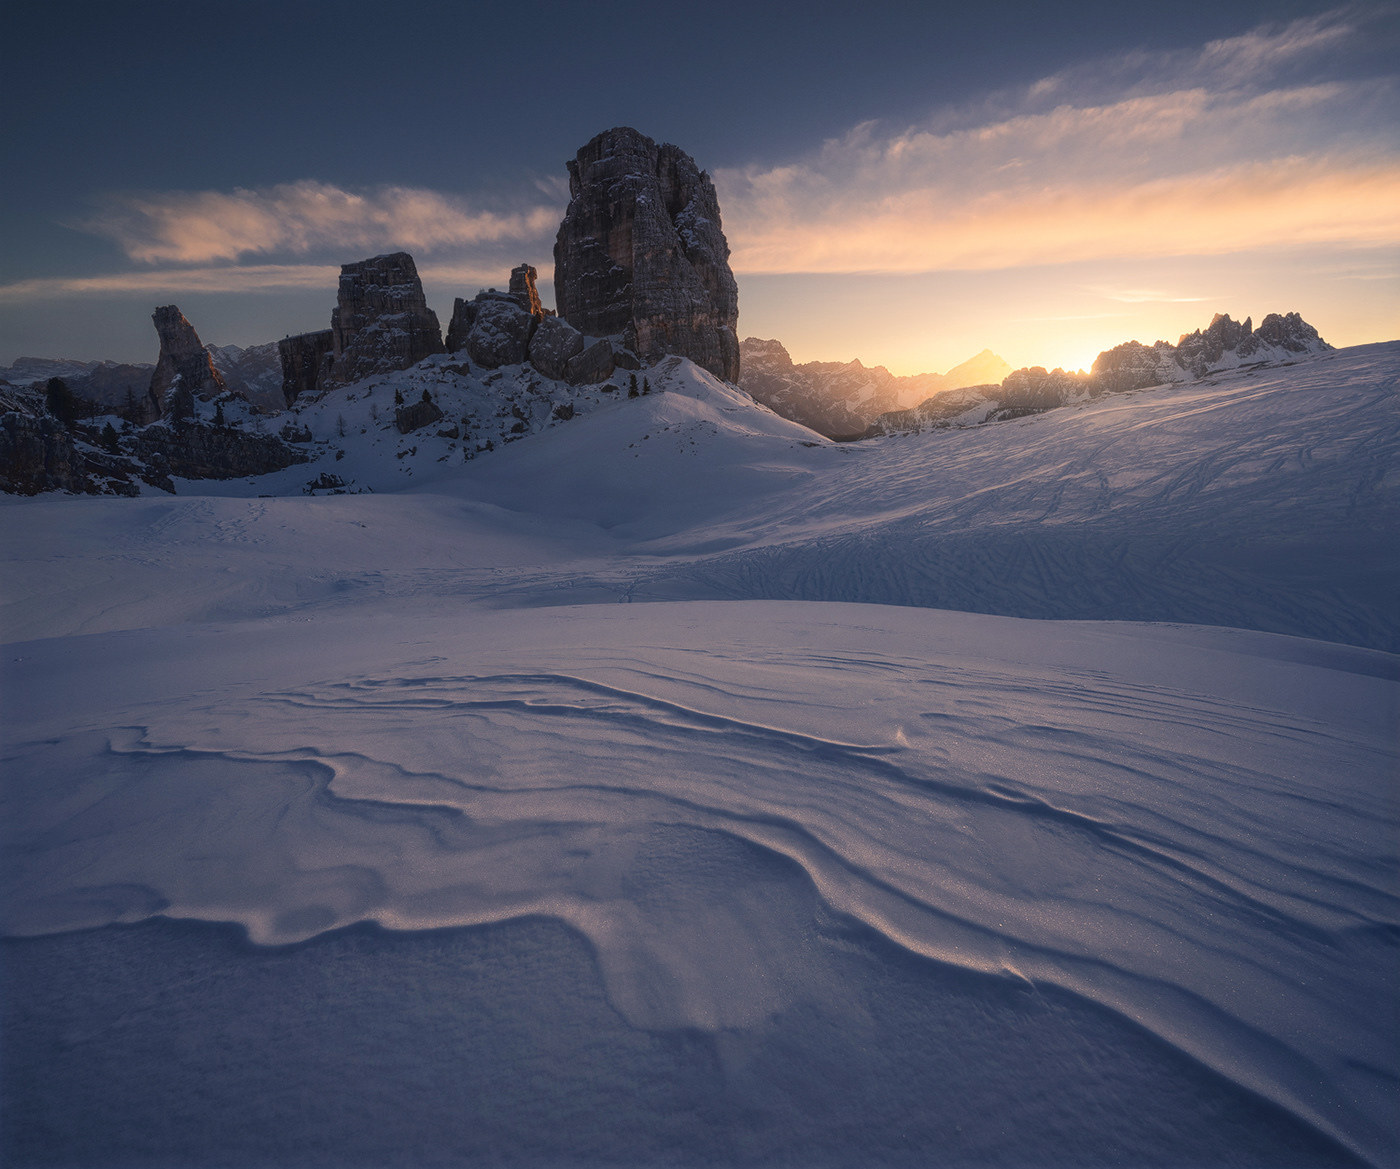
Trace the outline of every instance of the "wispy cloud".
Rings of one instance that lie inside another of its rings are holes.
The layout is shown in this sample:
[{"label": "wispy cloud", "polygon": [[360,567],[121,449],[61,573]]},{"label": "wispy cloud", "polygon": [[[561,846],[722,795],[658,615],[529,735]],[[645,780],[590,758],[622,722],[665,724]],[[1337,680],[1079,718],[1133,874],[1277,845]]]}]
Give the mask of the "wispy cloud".
[{"label": "wispy cloud", "polygon": [[[187,292],[206,293],[249,293],[324,289],[330,303],[336,294],[340,270],[338,265],[302,264],[267,264],[263,265],[225,265],[190,268],[168,268],[83,277],[30,279],[0,286],[0,303],[14,303],[29,300],[126,293],[175,294]],[[420,276],[425,284],[472,290],[479,286],[504,285],[507,271],[498,265],[450,263],[418,265]]]},{"label": "wispy cloud", "polygon": [[463,201],[429,190],[391,186],[367,192],[352,192],[330,184],[302,181],[260,189],[129,194],[110,197],[98,212],[76,226],[115,241],[132,260],[147,264],[201,264],[280,254],[299,255],[331,249],[357,253],[398,248],[424,253],[473,245],[536,242],[552,234],[560,218],[559,206],[539,206],[507,214],[472,209]]},{"label": "wispy cloud", "polygon": [[1134,54],[1041,80],[1019,92],[994,94],[973,108],[937,111],[922,125],[896,131],[863,122],[810,157],[783,165],[716,174],[736,269],[742,273],[897,271],[1003,268],[1083,259],[1206,254],[1313,243],[1371,246],[1400,242],[1400,147],[1393,132],[1400,110],[1394,78],[1355,80],[1327,74],[1331,58],[1362,34],[1342,13],[1207,44],[1193,53]]}]

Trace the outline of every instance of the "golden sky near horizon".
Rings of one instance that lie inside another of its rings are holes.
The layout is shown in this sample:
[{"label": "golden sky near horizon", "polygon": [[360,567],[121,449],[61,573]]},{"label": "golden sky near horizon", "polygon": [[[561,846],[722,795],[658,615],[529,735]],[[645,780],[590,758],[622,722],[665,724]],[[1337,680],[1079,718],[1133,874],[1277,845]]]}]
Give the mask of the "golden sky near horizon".
[{"label": "golden sky near horizon", "polygon": [[[1087,366],[1101,349],[1127,339],[1171,341],[1226,311],[1237,317],[1298,310],[1335,345],[1400,338],[1400,99],[1394,77],[1348,77],[1345,68],[1327,66],[1365,31],[1342,10],[1201,46],[1096,62],[936,111],[914,126],[862,122],[805,156],[713,172],[740,291],[740,336],[777,337],[797,360],[860,360],[902,373],[944,370],[987,347],[1016,364]],[[130,263],[124,270],[28,279],[0,286],[3,307],[126,296],[152,300],[291,296],[307,321],[290,320],[286,331],[325,326],[309,316],[315,293],[332,303],[340,261],[399,248],[414,253],[432,305],[444,316],[453,298],[495,284],[523,257],[539,268],[549,302],[550,247],[568,192],[556,175],[510,210],[490,209],[471,197],[397,185],[356,191],[308,178],[260,188],[112,194],[73,228],[114,242]],[[270,338],[230,336],[209,319],[196,321],[207,341],[247,344]]]}]

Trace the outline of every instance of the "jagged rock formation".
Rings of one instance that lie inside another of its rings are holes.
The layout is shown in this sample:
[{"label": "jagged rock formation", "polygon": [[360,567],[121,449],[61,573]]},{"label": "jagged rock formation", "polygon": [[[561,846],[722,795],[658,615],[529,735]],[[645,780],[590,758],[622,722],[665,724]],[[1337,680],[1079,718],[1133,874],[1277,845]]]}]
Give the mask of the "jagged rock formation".
[{"label": "jagged rock formation", "polygon": [[282,374],[281,391],[285,405],[290,407],[302,394],[312,398],[319,393],[328,374],[334,349],[334,335],[331,329],[286,337],[277,344]]},{"label": "jagged rock formation", "polygon": [[428,307],[414,261],[408,253],[400,252],[342,265],[337,305],[332,314],[333,355],[323,388],[349,384],[373,375],[408,368],[428,356],[445,351],[437,316]]},{"label": "jagged rock formation", "polygon": [[685,356],[731,383],[739,378],[740,356],[736,334],[737,292],[713,183],[688,155],[671,144],[660,145],[631,128],[619,127],[596,136],[568,164],[571,200],[554,245],[557,314],[586,336],[621,336],[622,345],[650,363],[669,353]]},{"label": "jagged rock formation", "polygon": [[1242,323],[1233,321],[1228,314],[1216,314],[1206,329],[1182,335],[1175,347],[1160,339],[1151,348],[1133,340],[1100,354],[1091,369],[1099,392],[1117,392],[1203,377],[1210,372],[1322,353],[1332,349],[1298,313],[1266,315],[1258,330],[1252,330],[1250,317]]},{"label": "jagged rock formation", "polygon": [[226,391],[227,386],[193,327],[175,305],[157,307],[152,317],[160,340],[160,354],[151,378],[148,395],[152,416],[159,417],[165,414],[168,397],[177,377],[191,394],[203,400],[209,400]]},{"label": "jagged rock formation", "polygon": [[1100,353],[1088,374],[1033,367],[1012,372],[998,385],[978,386],[955,395],[941,394],[912,409],[883,413],[872,422],[866,437],[960,424],[1004,420],[1052,409],[1078,398],[1089,398],[1197,379],[1236,368],[1260,366],[1326,352],[1332,349],[1298,313],[1269,314],[1255,331],[1249,318],[1237,323],[1226,314],[1216,314],[1206,329],[1182,335],[1175,346],[1161,339],[1151,346],[1132,340]]},{"label": "jagged rock formation", "polygon": [[536,287],[537,271],[533,266],[523,263],[510,272],[509,294],[517,299],[528,312],[537,317],[542,317],[546,315]]}]

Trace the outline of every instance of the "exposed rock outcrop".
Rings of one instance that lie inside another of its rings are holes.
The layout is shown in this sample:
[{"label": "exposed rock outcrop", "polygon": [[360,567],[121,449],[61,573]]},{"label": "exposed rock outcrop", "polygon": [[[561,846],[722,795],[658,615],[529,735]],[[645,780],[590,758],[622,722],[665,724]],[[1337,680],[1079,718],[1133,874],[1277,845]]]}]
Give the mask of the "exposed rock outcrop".
[{"label": "exposed rock outcrop", "polygon": [[211,356],[200,340],[194,328],[175,305],[157,307],[152,318],[160,340],[160,354],[151,378],[148,394],[151,415],[158,418],[166,413],[167,397],[178,377],[190,393],[203,400],[210,400],[227,390],[225,380],[215,367]]},{"label": "exposed rock outcrop", "polygon": [[349,384],[374,375],[408,368],[430,355],[445,351],[437,315],[428,308],[414,261],[408,253],[400,252],[342,265],[337,305],[332,314],[333,358],[323,388]]},{"label": "exposed rock outcrop", "polygon": [[309,455],[274,435],[250,433],[235,429],[202,425],[169,427],[160,423],[144,428],[129,440],[129,450],[148,464],[166,469],[166,474],[193,479],[226,479],[260,475],[309,461]]},{"label": "exposed rock outcrop", "polygon": [[400,434],[406,434],[439,421],[443,418],[443,411],[430,399],[426,399],[398,407],[395,413],[395,424]]},{"label": "exposed rock outcrop", "polygon": [[622,345],[650,363],[669,353],[686,356],[714,374],[732,382],[739,378],[740,356],[736,334],[737,292],[713,183],[688,155],[671,144],[660,145],[631,128],[619,127],[596,136],[568,164],[571,200],[556,240],[554,285],[558,314],[586,336],[622,336]]},{"label": "exposed rock outcrop", "polygon": [[286,405],[290,406],[302,395],[313,397],[320,392],[328,375],[334,348],[334,335],[331,329],[286,337],[277,343],[282,373],[281,392]]}]

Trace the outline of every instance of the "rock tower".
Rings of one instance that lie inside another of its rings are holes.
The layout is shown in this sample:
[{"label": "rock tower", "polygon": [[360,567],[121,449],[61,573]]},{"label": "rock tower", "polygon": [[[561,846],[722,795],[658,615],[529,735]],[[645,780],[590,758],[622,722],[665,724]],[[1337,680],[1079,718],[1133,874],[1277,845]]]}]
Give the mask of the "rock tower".
[{"label": "rock tower", "polygon": [[691,157],[674,145],[657,143],[632,128],[619,127],[595,136],[568,164],[571,200],[556,239],[554,284],[558,315],[582,333],[597,336],[622,335],[623,345],[649,363],[668,353],[684,355],[727,381],[737,382],[740,362],[737,336],[737,292],[713,183]]}]

